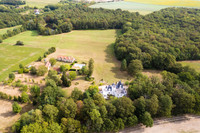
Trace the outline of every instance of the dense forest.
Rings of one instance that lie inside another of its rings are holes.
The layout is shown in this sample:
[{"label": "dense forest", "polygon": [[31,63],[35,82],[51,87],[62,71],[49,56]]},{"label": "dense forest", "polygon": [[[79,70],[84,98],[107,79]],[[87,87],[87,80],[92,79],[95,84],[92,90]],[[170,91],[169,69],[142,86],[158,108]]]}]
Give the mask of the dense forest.
[{"label": "dense forest", "polygon": [[133,21],[134,19],[139,17],[139,14],[135,13],[131,13],[127,11],[123,11],[119,9],[114,11],[115,10],[99,9],[94,9],[90,8],[85,4],[78,4],[70,3],[67,5],[50,5],[45,7],[44,9],[45,13],[39,16],[35,19],[32,21],[27,22],[26,27],[28,29],[33,30],[31,29],[38,30],[40,34],[45,35],[49,35],[63,33],[71,31],[72,29],[76,30],[85,29],[121,29],[123,25],[126,21]]},{"label": "dense forest", "polygon": [[117,38],[115,47],[115,51],[116,55],[119,60],[126,60],[128,64],[133,60],[137,59],[142,61],[144,68],[154,68],[162,70],[169,70],[173,68],[177,61],[188,60],[195,60],[200,59],[200,9],[174,8],[168,8],[157,12],[155,12],[145,16],[141,19],[135,20],[132,22],[127,22],[123,27],[123,35]]},{"label": "dense forest", "polygon": [[0,4],[14,5],[25,5],[27,3],[25,1],[17,0],[0,0]]}]

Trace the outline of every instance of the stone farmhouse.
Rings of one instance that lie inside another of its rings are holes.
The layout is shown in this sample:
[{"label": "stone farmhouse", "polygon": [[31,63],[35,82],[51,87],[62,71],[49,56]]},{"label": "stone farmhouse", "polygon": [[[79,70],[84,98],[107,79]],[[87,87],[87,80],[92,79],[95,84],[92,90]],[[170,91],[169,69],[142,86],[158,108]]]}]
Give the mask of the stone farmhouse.
[{"label": "stone farmhouse", "polygon": [[70,63],[73,63],[75,60],[76,59],[70,56],[58,56],[57,59],[59,61]]},{"label": "stone farmhouse", "polygon": [[118,81],[115,85],[114,83],[111,85],[107,85],[101,86],[99,87],[100,93],[101,94],[102,94],[105,99],[108,99],[109,98],[109,94],[110,95],[114,96],[118,98],[125,96],[127,96],[127,90],[128,86],[124,86],[121,82],[120,80],[119,83]]}]

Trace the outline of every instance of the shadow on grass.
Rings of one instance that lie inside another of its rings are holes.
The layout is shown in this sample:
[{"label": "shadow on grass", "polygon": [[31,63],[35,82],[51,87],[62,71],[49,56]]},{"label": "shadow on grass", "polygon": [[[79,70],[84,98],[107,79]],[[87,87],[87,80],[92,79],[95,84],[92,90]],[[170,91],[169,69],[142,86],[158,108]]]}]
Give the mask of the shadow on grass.
[{"label": "shadow on grass", "polygon": [[108,63],[110,63],[114,64],[114,67],[111,68],[111,72],[114,73],[114,78],[116,78],[120,80],[126,80],[130,79],[130,78],[127,73],[128,72],[124,72],[120,71],[120,68],[121,62],[116,59],[114,51],[114,43],[111,44],[107,46],[105,51],[106,55],[106,59],[104,60]]}]

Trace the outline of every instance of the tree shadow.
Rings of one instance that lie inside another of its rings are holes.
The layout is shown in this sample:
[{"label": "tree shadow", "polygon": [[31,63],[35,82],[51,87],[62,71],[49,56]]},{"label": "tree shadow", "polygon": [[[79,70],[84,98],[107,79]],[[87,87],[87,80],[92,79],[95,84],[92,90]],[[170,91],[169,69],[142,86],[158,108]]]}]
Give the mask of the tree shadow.
[{"label": "tree shadow", "polygon": [[129,80],[130,78],[130,76],[128,76],[127,72],[124,72],[120,71],[121,62],[116,59],[114,51],[114,43],[111,44],[107,46],[105,51],[104,52],[106,53],[106,57],[105,62],[110,63],[114,65],[115,66],[111,68],[111,72],[114,73],[114,77],[120,80]]}]

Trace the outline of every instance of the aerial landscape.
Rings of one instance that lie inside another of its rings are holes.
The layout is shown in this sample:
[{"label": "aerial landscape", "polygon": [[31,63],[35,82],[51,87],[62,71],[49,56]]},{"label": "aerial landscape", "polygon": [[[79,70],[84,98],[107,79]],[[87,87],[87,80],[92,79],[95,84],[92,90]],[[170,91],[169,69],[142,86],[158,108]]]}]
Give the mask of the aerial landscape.
[{"label": "aerial landscape", "polygon": [[100,132],[139,133],[200,133],[200,70],[200,0],[86,0],[0,0],[0,133],[77,133]]}]

